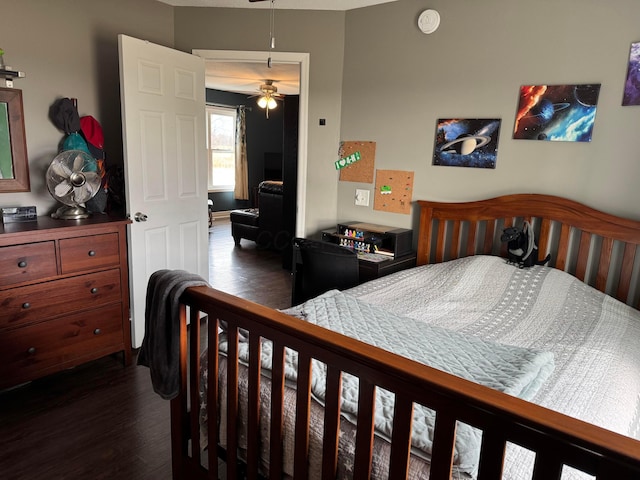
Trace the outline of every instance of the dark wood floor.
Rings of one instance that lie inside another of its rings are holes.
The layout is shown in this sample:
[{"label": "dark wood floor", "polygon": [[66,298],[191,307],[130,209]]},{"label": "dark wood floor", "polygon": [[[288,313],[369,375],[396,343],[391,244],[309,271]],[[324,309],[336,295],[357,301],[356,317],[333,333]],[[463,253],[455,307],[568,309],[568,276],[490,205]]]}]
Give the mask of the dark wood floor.
[{"label": "dark wood floor", "polygon": [[[0,393],[0,476],[3,480],[96,479],[162,480],[171,478],[169,403],[153,393],[147,368],[134,365],[124,368],[118,356],[111,356]],[[243,240],[241,247],[234,247],[228,221],[216,221],[210,232],[210,282],[213,287],[274,308],[285,308],[290,305],[291,281],[289,272],[283,269],[280,254],[257,248],[253,242]]]}]

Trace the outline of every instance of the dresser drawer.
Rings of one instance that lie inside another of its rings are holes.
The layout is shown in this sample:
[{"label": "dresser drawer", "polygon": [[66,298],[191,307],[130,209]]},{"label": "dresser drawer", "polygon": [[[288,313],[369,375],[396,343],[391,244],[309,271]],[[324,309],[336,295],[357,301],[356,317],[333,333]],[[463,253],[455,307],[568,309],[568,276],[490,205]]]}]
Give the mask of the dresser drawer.
[{"label": "dresser drawer", "polygon": [[31,243],[0,248],[0,287],[51,277],[57,275],[56,266],[55,247],[52,241]]},{"label": "dresser drawer", "polygon": [[0,332],[0,388],[27,380],[115,352],[124,349],[121,304],[116,304],[96,311],[89,311],[16,329]]},{"label": "dresser drawer", "polygon": [[43,320],[64,314],[121,301],[120,269],[113,269],[105,271],[28,286],[20,287],[5,291],[0,291],[0,328],[25,324]]},{"label": "dresser drawer", "polygon": [[61,268],[63,274],[72,273],[90,269],[108,266],[117,266],[120,262],[118,233],[103,234],[65,239],[60,240],[60,248]]}]

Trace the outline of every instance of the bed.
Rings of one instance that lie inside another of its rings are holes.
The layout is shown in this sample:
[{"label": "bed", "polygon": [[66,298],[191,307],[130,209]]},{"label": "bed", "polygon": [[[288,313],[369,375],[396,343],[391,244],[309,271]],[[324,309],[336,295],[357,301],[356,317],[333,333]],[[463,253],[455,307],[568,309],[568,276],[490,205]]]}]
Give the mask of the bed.
[{"label": "bed", "polygon": [[[418,267],[370,282],[344,292],[331,291],[282,313],[206,287],[189,287],[181,297],[179,395],[171,401],[173,478],[219,478],[219,457],[225,461],[227,478],[363,478],[598,479],[640,478],[640,374],[637,247],[640,242],[640,222],[614,217],[569,200],[546,195],[522,194],[466,203],[419,202]],[[540,255],[552,254],[549,265],[522,269],[505,264],[506,248],[499,238],[503,228],[528,220],[537,234]],[[464,340],[463,351],[450,355],[459,365],[450,367],[446,352]],[[504,358],[489,366],[476,364],[504,349]],[[414,338],[430,338],[429,349],[417,347]],[[398,333],[389,345],[379,338],[392,331]],[[518,365],[517,375],[502,381],[512,365]],[[494,367],[497,375],[483,375]],[[469,348],[480,353],[466,356]]]}]

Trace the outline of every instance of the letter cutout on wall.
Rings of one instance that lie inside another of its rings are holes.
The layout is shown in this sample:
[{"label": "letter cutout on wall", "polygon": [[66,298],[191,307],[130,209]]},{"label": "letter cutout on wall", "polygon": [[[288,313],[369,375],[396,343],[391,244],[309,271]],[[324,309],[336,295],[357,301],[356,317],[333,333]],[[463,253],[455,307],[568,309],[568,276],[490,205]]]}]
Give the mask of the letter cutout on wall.
[{"label": "letter cutout on wall", "polygon": [[374,176],[376,143],[372,141],[344,141],[340,143],[338,155],[338,161],[350,158],[355,158],[357,152],[359,156],[358,160],[347,165],[340,169],[340,181],[346,181],[366,183],[373,183]]}]

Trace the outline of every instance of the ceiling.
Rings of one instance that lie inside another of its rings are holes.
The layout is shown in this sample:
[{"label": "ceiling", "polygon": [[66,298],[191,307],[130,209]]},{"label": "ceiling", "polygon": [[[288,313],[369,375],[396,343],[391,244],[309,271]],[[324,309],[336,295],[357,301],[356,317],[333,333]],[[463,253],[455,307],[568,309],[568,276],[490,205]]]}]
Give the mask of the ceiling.
[{"label": "ceiling", "polygon": [[299,94],[299,64],[281,64],[273,63],[272,68],[268,68],[266,62],[256,63],[227,62],[207,61],[205,69],[205,86],[208,88],[237,93],[250,94],[259,93],[259,86],[268,79],[273,81],[280,94]]},{"label": "ceiling", "polygon": [[[328,10],[343,11],[396,1],[397,0],[274,0],[274,8],[279,9],[310,10]],[[241,8],[270,8],[270,1],[251,2],[248,0],[158,0],[164,3],[174,6],[185,7],[218,7]]]}]

